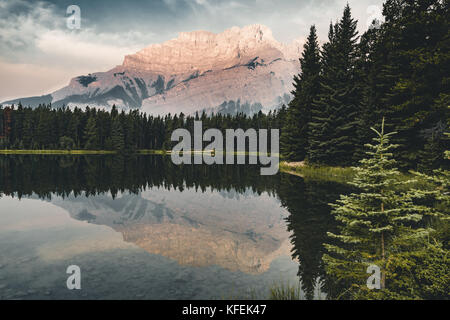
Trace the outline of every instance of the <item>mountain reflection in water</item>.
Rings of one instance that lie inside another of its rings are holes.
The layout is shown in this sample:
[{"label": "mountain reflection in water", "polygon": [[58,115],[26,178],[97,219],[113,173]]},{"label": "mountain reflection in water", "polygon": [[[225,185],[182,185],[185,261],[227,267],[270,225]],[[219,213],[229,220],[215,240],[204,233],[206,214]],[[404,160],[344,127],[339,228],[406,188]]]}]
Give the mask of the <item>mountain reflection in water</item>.
[{"label": "mountain reflection in water", "polygon": [[[23,156],[0,156],[0,193],[4,196],[0,201],[0,220],[11,219],[17,209],[11,204],[6,213],[7,202],[15,198],[40,199],[62,208],[81,224],[67,229],[72,231],[83,226],[82,231],[70,241],[65,241],[63,234],[44,241],[45,235],[35,233],[28,241],[39,237],[43,242],[36,241],[33,258],[55,266],[55,261],[80,260],[81,247],[98,257],[88,257],[92,262],[111,250],[127,250],[121,256],[142,265],[142,256],[133,260],[128,255],[131,250],[135,254],[143,249],[153,257],[164,257],[177,263],[169,268],[176,275],[151,275],[159,281],[160,292],[154,290],[154,280],[139,291],[146,282],[145,272],[135,279],[122,279],[119,285],[134,286],[138,292],[111,295],[111,285],[98,286],[87,293],[88,298],[213,298],[230,296],[243,296],[247,289],[263,290],[280,281],[288,281],[293,285],[301,279],[304,298],[312,298],[322,296],[318,287],[328,290],[321,260],[327,231],[333,230],[335,222],[330,214],[328,203],[336,200],[344,188],[340,185],[308,181],[291,175],[261,176],[258,166],[217,165],[173,165],[169,157],[155,156]],[[9,262],[13,257],[14,246],[25,246],[20,240],[10,244],[1,254]],[[105,276],[114,277],[117,272],[124,272],[121,258],[110,271],[102,271]],[[62,291],[48,290],[48,297],[79,298]],[[203,274],[195,283],[184,279],[186,270]],[[23,289],[18,297],[27,298],[40,297],[41,290],[34,290],[29,294]],[[121,233],[122,242],[110,233],[106,239],[101,237],[108,229]],[[3,273],[12,272],[13,263],[7,263],[0,271],[0,284]],[[0,238],[11,237],[11,231],[0,228]],[[7,282],[8,296],[14,296],[14,283]],[[178,279],[177,290],[173,291],[173,278]],[[107,229],[86,231],[96,225]],[[214,277],[222,280],[222,287],[213,281]],[[47,222],[47,234],[51,233],[51,223]],[[88,272],[96,267],[89,266],[81,269]],[[203,290],[193,290],[193,286],[200,286]],[[19,230],[15,221],[14,231]],[[30,220],[29,215],[21,220]],[[42,205],[34,204],[34,209]]]}]

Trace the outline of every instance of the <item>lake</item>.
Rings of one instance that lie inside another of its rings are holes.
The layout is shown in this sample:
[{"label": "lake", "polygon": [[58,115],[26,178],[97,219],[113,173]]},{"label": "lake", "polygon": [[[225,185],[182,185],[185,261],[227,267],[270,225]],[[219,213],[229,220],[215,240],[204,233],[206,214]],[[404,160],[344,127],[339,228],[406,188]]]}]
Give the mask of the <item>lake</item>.
[{"label": "lake", "polygon": [[[261,176],[259,166],[239,165],[173,165],[169,157],[153,155],[132,156],[104,155],[99,156],[13,155],[1,155],[0,161],[0,299],[269,299],[270,288],[282,285],[301,286],[301,299],[324,299],[331,288],[326,285],[321,258],[327,231],[333,231],[336,226],[328,204],[335,201],[346,190],[345,186],[330,182],[308,181],[296,176],[280,173],[274,176]],[[65,284],[70,275],[65,272],[69,265],[78,265],[81,271],[81,290],[69,290]]]}]

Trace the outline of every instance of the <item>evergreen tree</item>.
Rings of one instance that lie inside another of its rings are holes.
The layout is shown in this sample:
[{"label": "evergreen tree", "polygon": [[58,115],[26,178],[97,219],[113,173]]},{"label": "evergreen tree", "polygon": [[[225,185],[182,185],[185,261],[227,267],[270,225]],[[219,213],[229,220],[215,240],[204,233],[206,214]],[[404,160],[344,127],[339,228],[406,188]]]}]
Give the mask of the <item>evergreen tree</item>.
[{"label": "evergreen tree", "polygon": [[[392,297],[394,284],[398,277],[394,274],[387,272],[388,266],[396,262],[396,257],[405,252],[418,252],[424,248],[424,241],[433,231],[427,223],[427,218],[442,216],[435,209],[420,203],[426,193],[415,190],[408,192],[403,192],[413,180],[404,181],[395,166],[396,161],[392,159],[391,150],[398,146],[389,143],[389,139],[394,133],[384,133],[384,119],[380,132],[372,128],[376,133],[378,137],[373,139],[377,144],[368,144],[368,158],[360,161],[361,166],[356,168],[356,176],[351,184],[360,189],[361,192],[342,197],[334,206],[333,214],[340,223],[340,233],[328,233],[335,243],[329,243],[325,245],[329,253],[324,255],[323,259],[326,264],[327,274],[333,277],[348,289],[340,296],[350,298],[373,296],[378,297]],[[381,269],[381,291],[371,292],[366,286],[366,281],[368,277],[366,270],[369,265],[378,265]]]},{"label": "evergreen tree", "polygon": [[328,42],[323,45],[321,53],[321,61],[320,88],[319,95],[316,101],[313,101],[311,112],[311,120],[309,124],[310,131],[309,140],[308,158],[311,163],[326,163],[328,156],[327,152],[328,148],[328,140],[331,136],[332,125],[330,115],[331,111],[327,103],[323,99],[324,93],[332,89],[325,83],[329,72],[327,71],[334,67],[332,60],[335,55],[335,26],[330,23],[328,35]]},{"label": "evergreen tree", "polygon": [[[418,243],[412,251],[410,242],[398,241],[394,244],[394,250],[399,253],[387,263],[387,274],[397,275],[390,283],[391,298],[432,299],[448,299],[450,283],[450,170],[440,169],[428,174],[410,171],[422,182],[410,190],[409,194],[421,203],[429,206],[431,210],[438,211],[441,218],[428,221],[428,225],[432,227],[433,231],[428,238]],[[443,157],[448,157],[448,150]]]},{"label": "evergreen tree", "polygon": [[118,117],[117,116],[112,120],[111,133],[111,138],[112,148],[115,150],[119,151],[123,151],[125,146],[124,143],[124,138],[122,126],[120,122]]},{"label": "evergreen tree", "polygon": [[22,135],[23,142],[24,148],[28,149],[32,149],[33,141],[34,137],[35,138],[33,133],[34,129],[34,121],[32,109],[26,108],[24,114],[24,118],[23,120],[24,122],[22,130],[23,130]]},{"label": "evergreen tree", "polygon": [[74,148],[75,144],[72,138],[64,136],[59,139],[59,146],[63,149],[68,150],[72,150]]},{"label": "evergreen tree", "polygon": [[301,71],[298,76],[294,76],[294,86],[295,90],[292,93],[294,97],[290,103],[288,108],[285,122],[280,139],[282,155],[288,160],[293,161],[300,161],[304,160],[307,154],[308,146],[308,137],[309,129],[308,125],[311,120],[311,106],[318,93],[320,68],[320,59],[319,46],[315,26],[312,26],[300,60]]},{"label": "evergreen tree", "polygon": [[357,22],[352,18],[350,8],[347,4],[340,22],[330,26],[329,37],[329,42],[323,46],[322,55],[322,68],[320,92],[318,98],[313,104],[310,140],[309,158],[312,163],[346,166],[352,164],[358,143],[358,139],[355,134],[357,126],[357,117],[359,109],[360,94],[358,90],[356,69],[358,48],[357,43],[358,39]]},{"label": "evergreen tree", "polygon": [[44,149],[48,148],[50,146],[51,138],[51,126],[52,128],[51,118],[50,107],[46,106],[42,106],[37,108],[38,116],[39,118],[36,132],[37,140],[37,144],[39,148]]},{"label": "evergreen tree", "polygon": [[84,135],[85,145],[85,149],[92,150],[98,149],[99,147],[99,139],[95,116],[91,115],[88,120],[85,128]]},{"label": "evergreen tree", "polygon": [[80,145],[79,132],[79,121],[76,110],[73,115],[70,118],[69,123],[67,129],[68,136],[73,139],[74,142],[76,147],[79,147]]}]

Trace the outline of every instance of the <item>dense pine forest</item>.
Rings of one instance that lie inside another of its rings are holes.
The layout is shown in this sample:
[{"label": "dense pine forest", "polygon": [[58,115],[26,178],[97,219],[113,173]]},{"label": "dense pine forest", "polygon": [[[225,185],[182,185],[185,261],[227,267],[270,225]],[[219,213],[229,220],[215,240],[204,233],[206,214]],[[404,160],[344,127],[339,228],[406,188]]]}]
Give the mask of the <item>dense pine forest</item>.
[{"label": "dense pine forest", "polygon": [[79,108],[53,108],[49,105],[41,105],[34,109],[30,107],[23,107],[20,103],[16,108],[0,109],[0,116],[11,121],[3,121],[3,128],[0,127],[0,132],[7,132],[3,139],[0,139],[0,148],[40,150],[45,149],[56,150],[60,149],[67,150],[79,149],[92,150],[108,150],[124,152],[133,152],[137,150],[170,150],[173,144],[170,140],[171,134],[176,128],[184,128],[193,132],[194,121],[202,121],[203,129],[213,128],[224,129],[235,128],[279,128],[286,111],[285,107],[266,115],[260,112],[250,117],[242,113],[231,115],[214,114],[207,116],[205,112],[191,116],[184,115],[148,116],[136,110],[119,112],[114,105],[110,112],[87,107],[84,111]]},{"label": "dense pine forest", "polygon": [[391,142],[400,145],[395,156],[402,168],[426,169],[441,167],[446,163],[442,156],[449,142],[444,133],[448,130],[450,95],[450,24],[449,1],[429,0],[419,1],[407,0],[403,1],[389,0],[384,5],[384,23],[374,21],[372,27],[359,37],[357,30],[357,22],[352,18],[350,7],[346,7],[341,19],[329,26],[328,41],[320,48],[315,26],[311,27],[310,33],[301,58],[301,72],[294,80],[295,89],[281,137],[282,150],[287,159],[295,161],[306,160],[311,163],[335,166],[355,165],[364,155],[364,144],[370,141],[372,125],[379,128],[382,118],[386,117],[386,130],[398,132]]}]

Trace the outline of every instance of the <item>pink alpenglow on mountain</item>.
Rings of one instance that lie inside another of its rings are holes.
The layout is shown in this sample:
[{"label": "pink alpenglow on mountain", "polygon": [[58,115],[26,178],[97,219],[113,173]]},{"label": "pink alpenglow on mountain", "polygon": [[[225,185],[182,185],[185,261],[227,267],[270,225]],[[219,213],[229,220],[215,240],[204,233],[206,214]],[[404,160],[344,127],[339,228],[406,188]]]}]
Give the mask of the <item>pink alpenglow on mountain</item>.
[{"label": "pink alpenglow on mountain", "polygon": [[173,114],[178,113],[193,114],[198,111],[230,113],[243,112],[249,114],[260,110],[267,111],[289,102],[293,75],[299,72],[299,65],[302,43],[298,40],[288,45],[283,44],[275,40],[270,29],[261,25],[252,25],[241,28],[235,27],[218,34],[205,31],[183,32],[176,38],[160,44],[154,44],[136,53],[125,56],[123,64],[105,72],[99,72],[73,78],[67,86],[48,95],[40,97],[24,98],[3,103],[17,103],[20,99],[24,105],[32,105],[43,102],[50,102],[57,107],[62,105],[83,107],[88,106],[108,109],[114,105],[122,109],[140,108],[144,112],[155,115]]}]

